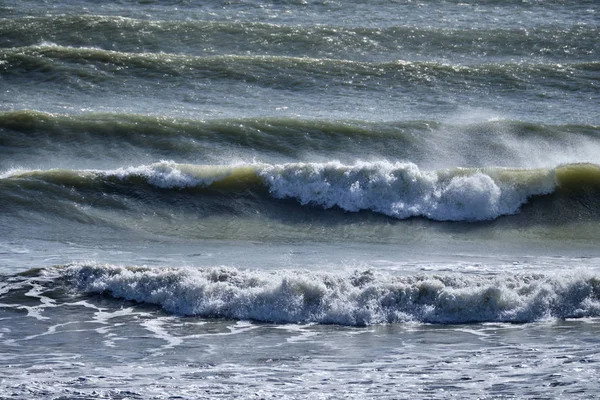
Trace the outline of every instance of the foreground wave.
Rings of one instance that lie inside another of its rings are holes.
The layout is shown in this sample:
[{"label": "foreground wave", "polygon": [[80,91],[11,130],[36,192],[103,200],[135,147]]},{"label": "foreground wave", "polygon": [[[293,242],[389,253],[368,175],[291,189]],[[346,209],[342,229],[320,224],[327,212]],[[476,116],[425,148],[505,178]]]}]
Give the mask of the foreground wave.
[{"label": "foreground wave", "polygon": [[105,294],[117,298],[158,305],[168,312],[180,315],[239,319],[283,323],[315,323],[350,325],[364,325],[415,321],[427,323],[510,322],[529,322],[552,318],[600,317],[600,277],[585,272],[552,274],[502,274],[493,276],[449,274],[406,276],[387,276],[370,270],[347,273],[330,273],[293,270],[265,271],[247,270],[225,267],[195,269],[189,268],[147,268],[92,264],[70,264],[70,265],[27,272],[21,285],[14,282],[6,285],[3,298],[16,288],[25,289],[28,283],[36,285],[35,293],[53,293],[59,286],[66,287],[68,292],[83,294]]}]

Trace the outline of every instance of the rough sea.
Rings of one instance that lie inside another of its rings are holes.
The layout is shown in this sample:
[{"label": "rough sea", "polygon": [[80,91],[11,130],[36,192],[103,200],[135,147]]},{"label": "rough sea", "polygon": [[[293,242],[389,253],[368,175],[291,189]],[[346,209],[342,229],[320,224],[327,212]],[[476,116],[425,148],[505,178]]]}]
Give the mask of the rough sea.
[{"label": "rough sea", "polygon": [[0,399],[593,399],[600,394],[600,5],[597,1],[537,0],[390,0],[172,1],[0,0]]}]

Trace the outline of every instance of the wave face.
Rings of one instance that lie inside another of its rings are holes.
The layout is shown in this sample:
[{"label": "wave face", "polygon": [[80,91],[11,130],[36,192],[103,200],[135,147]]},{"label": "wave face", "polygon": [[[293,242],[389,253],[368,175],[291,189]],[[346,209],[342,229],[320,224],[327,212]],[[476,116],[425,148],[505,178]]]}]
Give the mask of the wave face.
[{"label": "wave face", "polygon": [[40,276],[66,286],[67,290],[90,294],[108,294],[113,297],[157,305],[168,312],[180,315],[225,318],[282,323],[316,323],[350,325],[367,325],[410,321],[443,324],[478,322],[531,322],[551,318],[600,317],[600,278],[590,273],[579,272],[548,275],[534,274],[488,276],[449,274],[445,275],[391,276],[382,275],[370,270],[340,274],[285,270],[269,272],[220,267],[199,269],[183,268],[146,268],[88,264],[73,264],[53,269],[41,270]]}]

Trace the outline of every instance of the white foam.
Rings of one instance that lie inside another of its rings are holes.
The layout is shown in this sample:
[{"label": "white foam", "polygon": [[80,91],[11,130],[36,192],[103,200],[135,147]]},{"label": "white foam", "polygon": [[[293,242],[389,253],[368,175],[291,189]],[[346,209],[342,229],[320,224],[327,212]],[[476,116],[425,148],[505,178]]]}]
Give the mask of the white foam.
[{"label": "white foam", "polygon": [[551,193],[556,185],[553,170],[545,170],[526,182],[501,178],[502,170],[478,171],[474,170],[422,171],[413,163],[393,163],[385,162],[359,162],[353,165],[345,165],[335,162],[322,164],[310,163],[263,166],[258,173],[268,184],[273,195],[279,198],[293,197],[303,204],[317,204],[327,208],[336,206],[348,211],[370,210],[401,219],[418,216],[439,220],[486,220],[517,212],[530,196]]},{"label": "white foam", "polygon": [[153,353],[157,352],[177,346],[183,343],[183,339],[179,337],[171,335],[165,328],[164,325],[168,323],[171,320],[168,318],[156,318],[143,321],[141,325],[147,330],[152,333],[153,337],[163,340],[167,342],[166,344],[157,349],[153,349]]},{"label": "white foam", "polygon": [[470,275],[466,274],[426,274],[415,276],[390,276],[369,271],[336,274],[286,270],[271,272],[242,270],[224,267],[200,269],[182,268],[131,268],[97,265],[71,265],[58,270],[80,291],[93,293],[106,292],[115,297],[159,305],[167,311],[177,314],[289,323],[330,323],[348,325],[363,325],[412,321],[434,323],[493,322],[527,322],[550,318],[589,317],[600,317],[600,278],[584,272],[547,275],[531,274]]},{"label": "white foam", "polygon": [[223,179],[232,173],[233,168],[219,167],[209,167],[199,168],[192,165],[178,164],[172,161],[163,161],[149,165],[144,165],[136,167],[121,168],[116,170],[103,172],[95,171],[103,176],[115,176],[121,179],[126,179],[132,176],[137,176],[145,178],[149,184],[162,188],[168,189],[173,188],[181,188],[201,186],[208,186],[213,183]]}]

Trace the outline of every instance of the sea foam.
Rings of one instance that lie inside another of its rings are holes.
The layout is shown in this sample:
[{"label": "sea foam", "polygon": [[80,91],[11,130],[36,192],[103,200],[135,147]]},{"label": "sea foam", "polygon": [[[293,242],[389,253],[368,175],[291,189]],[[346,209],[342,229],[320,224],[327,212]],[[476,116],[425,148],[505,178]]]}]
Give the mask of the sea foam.
[{"label": "sea foam", "polygon": [[114,297],[157,305],[174,314],[190,316],[215,317],[283,323],[317,323],[351,325],[364,325],[402,322],[449,323],[484,322],[528,322],[551,318],[600,317],[600,278],[584,272],[553,274],[502,274],[491,276],[456,274],[427,274],[412,276],[391,276],[368,270],[343,273],[321,273],[299,270],[261,271],[222,267],[196,269],[190,268],[129,268],[118,266],[90,264],[74,264],[44,271],[47,276],[58,274],[72,289],[87,293],[107,293]]},{"label": "sea foam", "polygon": [[199,186],[204,187],[209,186],[213,183],[224,179],[232,173],[234,167],[206,166],[198,167],[198,166],[183,164],[177,164],[171,161],[163,161],[149,165],[144,165],[136,167],[121,168],[113,171],[97,171],[98,174],[108,178],[116,177],[122,180],[128,179],[131,177],[142,177],[146,179],[148,183],[154,186],[166,189],[179,188],[195,187]]},{"label": "sea foam", "polygon": [[470,170],[422,171],[414,163],[360,162],[350,166],[335,162],[322,164],[315,163],[278,165],[263,167],[258,173],[267,183],[273,195],[279,198],[289,197],[298,199],[302,204],[317,204],[328,208],[336,206],[348,211],[370,210],[401,219],[417,216],[421,216],[437,220],[486,220],[517,212],[530,196],[551,193],[556,186],[553,170],[531,171],[527,174],[515,175],[506,174],[501,170]]}]

